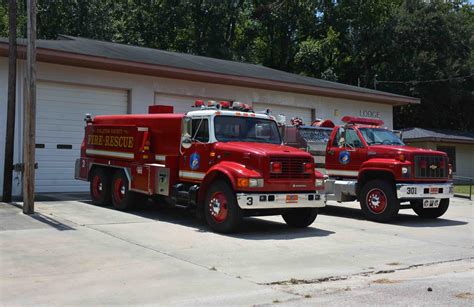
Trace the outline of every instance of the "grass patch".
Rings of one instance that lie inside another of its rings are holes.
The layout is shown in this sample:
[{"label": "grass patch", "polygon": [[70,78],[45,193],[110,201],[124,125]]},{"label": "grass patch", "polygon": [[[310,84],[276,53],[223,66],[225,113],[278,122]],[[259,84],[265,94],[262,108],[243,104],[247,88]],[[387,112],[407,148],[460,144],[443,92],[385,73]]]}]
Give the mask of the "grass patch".
[{"label": "grass patch", "polygon": [[[468,185],[456,185],[455,184],[454,189],[455,194],[467,194],[468,196],[469,192],[470,186]],[[474,185],[470,187],[472,187],[472,191],[474,194]]]}]

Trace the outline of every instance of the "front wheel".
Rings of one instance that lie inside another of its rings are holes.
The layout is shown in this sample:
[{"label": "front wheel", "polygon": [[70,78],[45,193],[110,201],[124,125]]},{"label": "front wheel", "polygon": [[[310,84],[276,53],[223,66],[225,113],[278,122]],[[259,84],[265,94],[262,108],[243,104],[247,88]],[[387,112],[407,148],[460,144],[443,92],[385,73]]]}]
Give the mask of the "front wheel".
[{"label": "front wheel", "polygon": [[316,218],[318,214],[318,208],[303,208],[299,209],[292,209],[288,212],[281,215],[288,226],[296,228],[303,228],[307,227],[313,223]]},{"label": "front wheel", "polygon": [[450,200],[448,199],[442,199],[439,204],[438,208],[423,208],[423,201],[421,200],[414,200],[410,202],[413,210],[419,217],[433,219],[437,218],[443,215],[447,210],[448,209]]},{"label": "front wheel", "polygon": [[235,193],[230,185],[224,181],[218,181],[213,183],[207,193],[204,208],[204,214],[207,224],[215,231],[221,233],[227,233],[234,232],[238,227],[242,220],[243,216],[242,211],[237,203]]},{"label": "front wheel", "polygon": [[360,194],[360,205],[364,214],[368,219],[379,222],[388,222],[398,213],[400,205],[396,195],[394,185],[384,180],[376,179],[377,180],[372,180],[366,183],[363,187]]}]

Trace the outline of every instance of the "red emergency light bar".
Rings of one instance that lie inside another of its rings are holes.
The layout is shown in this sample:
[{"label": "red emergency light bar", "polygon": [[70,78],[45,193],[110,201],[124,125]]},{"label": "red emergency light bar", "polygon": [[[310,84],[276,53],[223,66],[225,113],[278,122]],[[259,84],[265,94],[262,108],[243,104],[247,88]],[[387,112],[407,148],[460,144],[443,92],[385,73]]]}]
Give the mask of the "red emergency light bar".
[{"label": "red emergency light bar", "polygon": [[345,116],[340,120],[343,122],[347,124],[361,124],[366,125],[381,126],[385,123],[381,120],[377,119],[371,119],[358,117],[352,116]]}]

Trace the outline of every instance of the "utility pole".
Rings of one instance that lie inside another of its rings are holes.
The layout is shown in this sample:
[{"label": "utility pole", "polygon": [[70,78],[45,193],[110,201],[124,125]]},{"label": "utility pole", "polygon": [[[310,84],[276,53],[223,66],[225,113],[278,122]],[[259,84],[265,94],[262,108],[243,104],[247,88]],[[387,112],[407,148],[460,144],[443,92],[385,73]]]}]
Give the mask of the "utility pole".
[{"label": "utility pole", "polygon": [[17,7],[16,0],[9,0],[8,12],[9,16],[9,57],[8,80],[8,100],[7,113],[6,134],[4,167],[3,186],[3,201],[8,203],[12,201],[12,188],[13,166],[14,142],[15,117],[16,95],[16,78],[17,46],[16,40],[17,32],[17,25],[16,21],[17,15]]},{"label": "utility pole", "polygon": [[35,142],[36,108],[36,0],[27,0],[27,13],[28,17],[27,28],[27,85],[24,113],[23,153],[23,163],[24,167],[23,178],[23,213],[28,214],[34,214],[35,174]]}]

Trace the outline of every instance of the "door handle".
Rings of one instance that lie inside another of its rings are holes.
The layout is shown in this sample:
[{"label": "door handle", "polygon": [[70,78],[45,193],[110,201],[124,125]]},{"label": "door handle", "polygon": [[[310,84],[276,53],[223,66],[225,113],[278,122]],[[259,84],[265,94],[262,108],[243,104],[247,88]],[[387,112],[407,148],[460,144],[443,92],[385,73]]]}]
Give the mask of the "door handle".
[{"label": "door handle", "polygon": [[334,150],[328,150],[328,154],[330,155],[334,155],[335,151],[334,153]]}]

